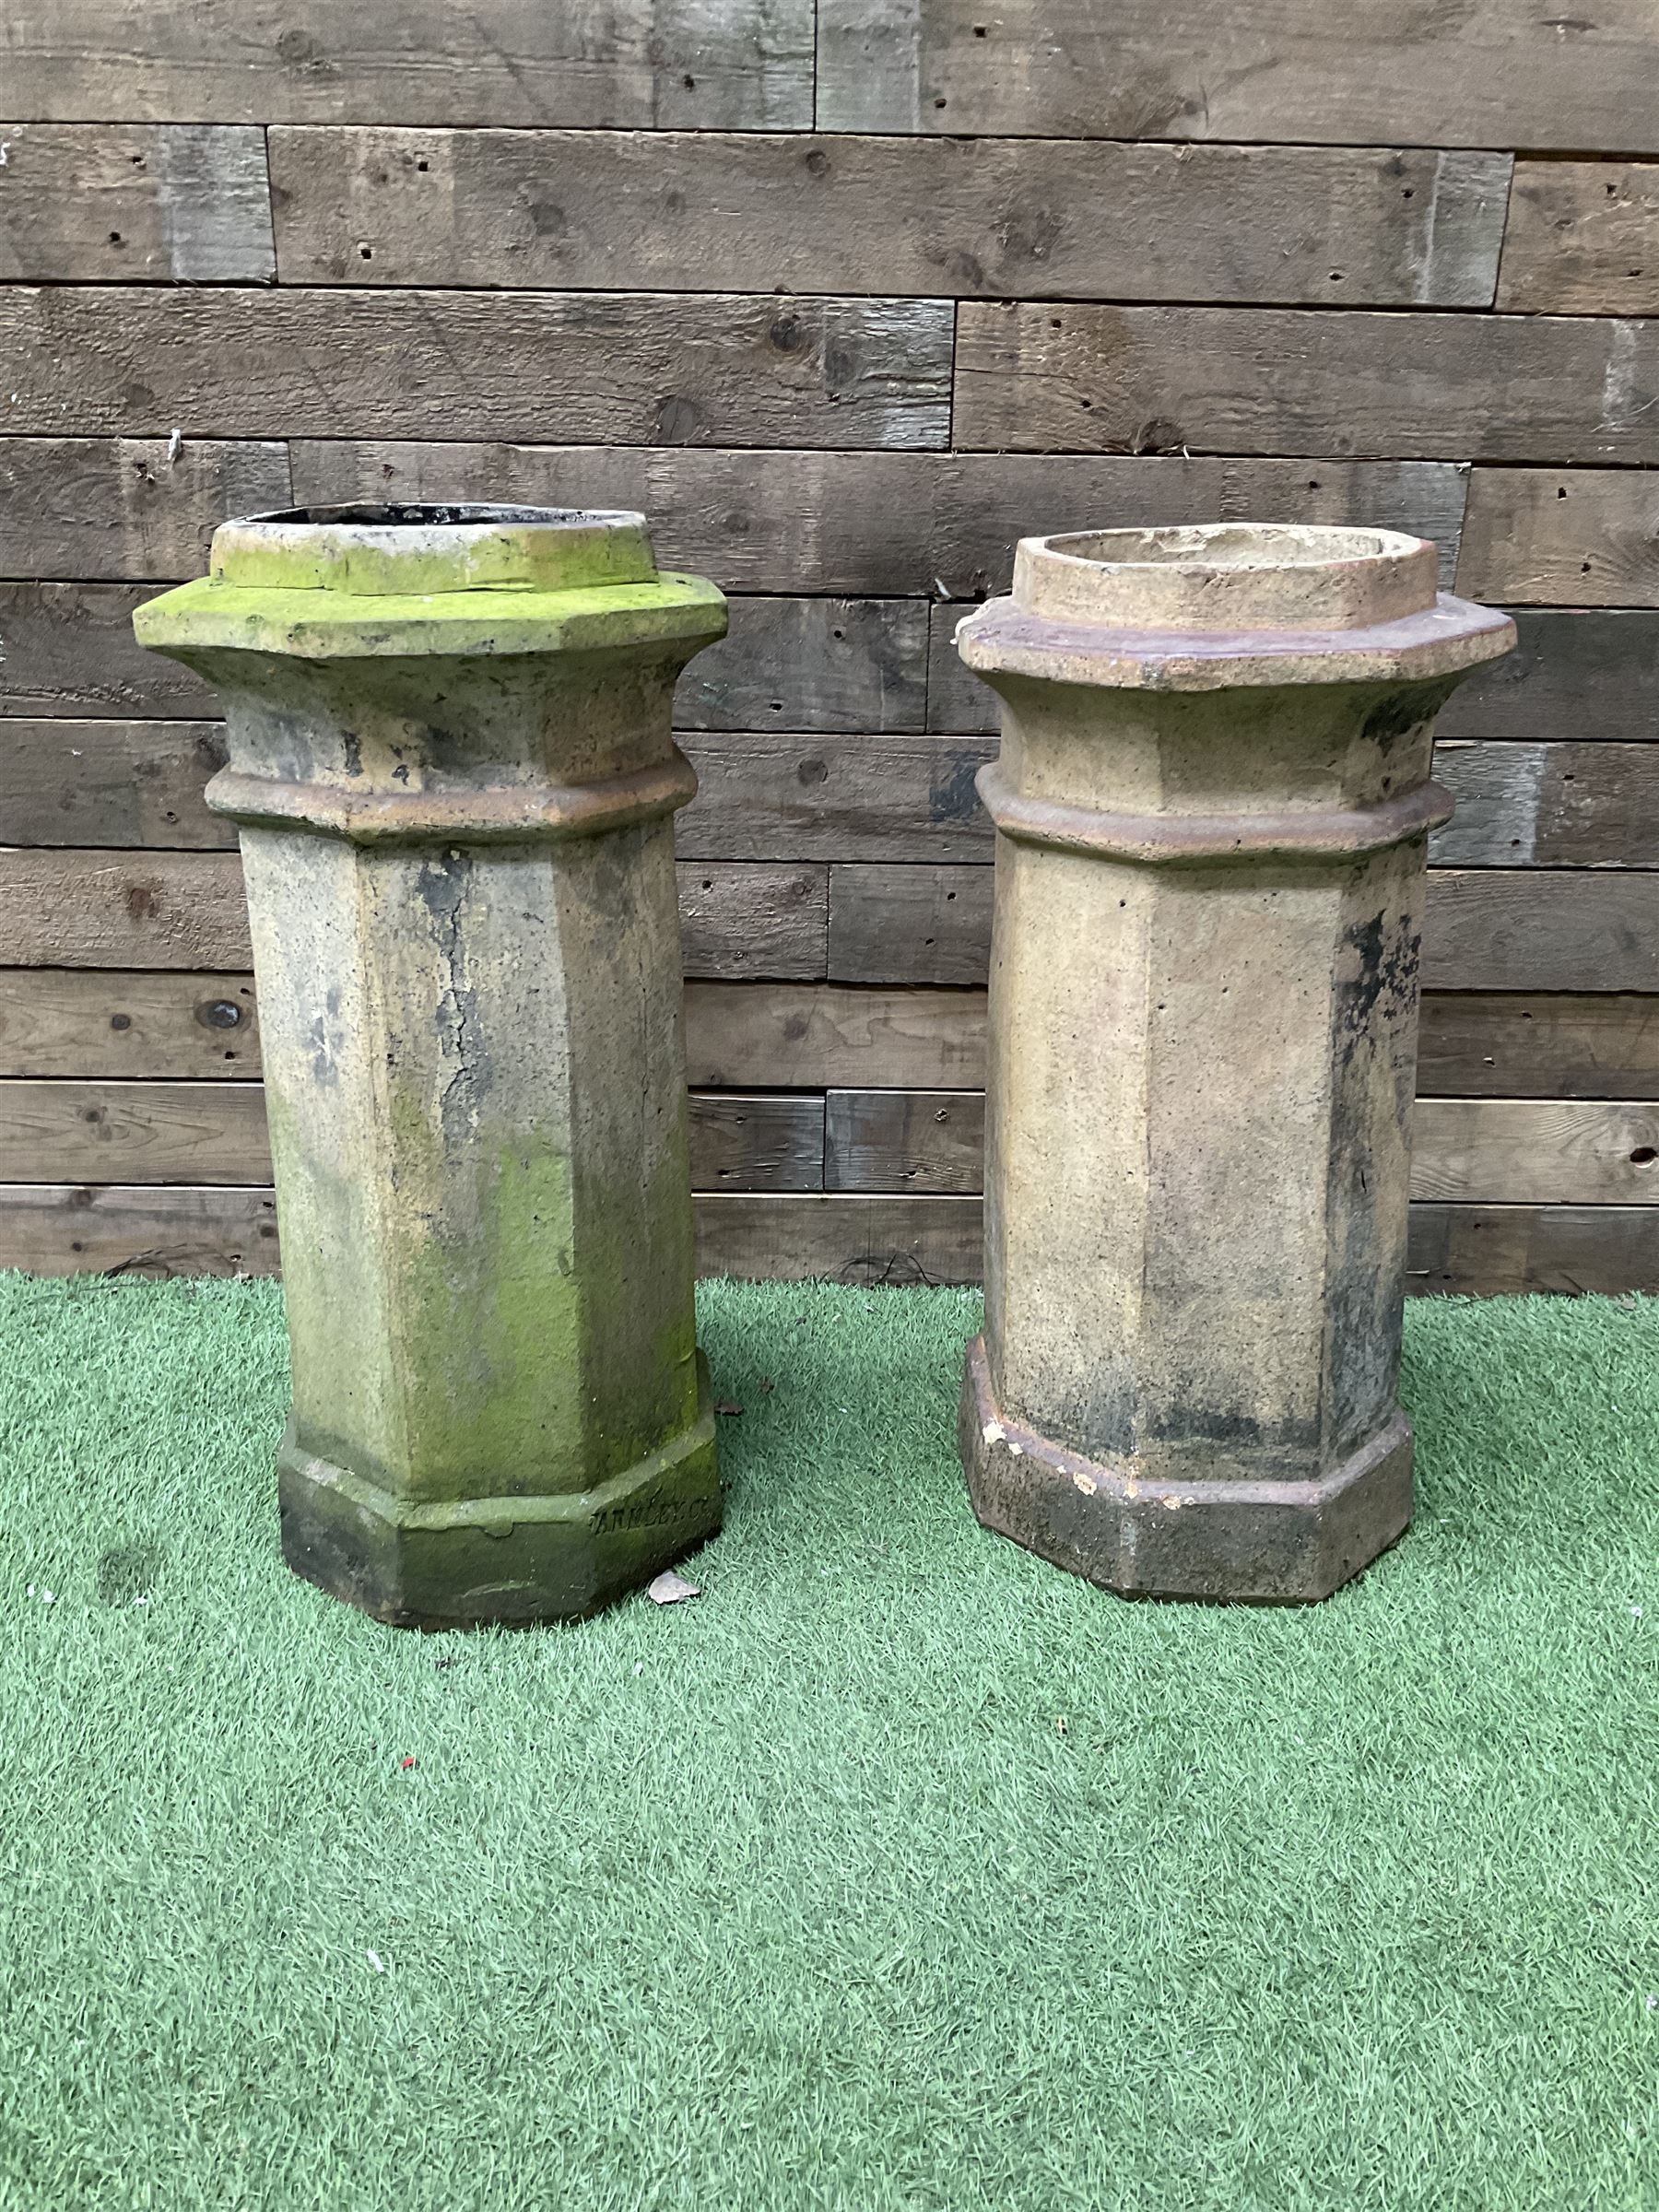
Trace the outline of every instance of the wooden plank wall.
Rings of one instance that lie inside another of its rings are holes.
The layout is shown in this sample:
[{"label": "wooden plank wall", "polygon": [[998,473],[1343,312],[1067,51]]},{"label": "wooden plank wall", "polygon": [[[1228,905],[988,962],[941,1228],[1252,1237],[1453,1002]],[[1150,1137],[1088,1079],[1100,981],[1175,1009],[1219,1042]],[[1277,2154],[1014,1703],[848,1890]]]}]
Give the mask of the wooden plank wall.
[{"label": "wooden plank wall", "polygon": [[1381,0],[1341,12],[1318,0],[704,0],[441,1],[8,0],[0,147],[0,1264],[59,1269],[262,1269],[276,1258],[238,856],[200,795],[219,755],[212,699],[189,674],[133,646],[130,610],[158,585],[194,573],[222,516],[299,501],[394,495],[641,505],[665,560],[708,571],[734,594],[731,638],[688,672],[677,717],[703,789],[679,827],[697,1175],[708,1268],[880,1280],[970,1279],[977,1265],[989,841],[971,779],[994,741],[990,702],[950,650],[960,608],[1004,586],[1018,533],[1213,517],[1379,521],[1431,535],[1457,588],[1516,610],[1522,650],[1455,700],[1439,756],[1460,812],[1433,845],[1412,1271],[1418,1288],[1477,1290],[1659,1288],[1659,29],[1651,0],[1602,0],[1594,19],[1547,16],[1524,0]]}]

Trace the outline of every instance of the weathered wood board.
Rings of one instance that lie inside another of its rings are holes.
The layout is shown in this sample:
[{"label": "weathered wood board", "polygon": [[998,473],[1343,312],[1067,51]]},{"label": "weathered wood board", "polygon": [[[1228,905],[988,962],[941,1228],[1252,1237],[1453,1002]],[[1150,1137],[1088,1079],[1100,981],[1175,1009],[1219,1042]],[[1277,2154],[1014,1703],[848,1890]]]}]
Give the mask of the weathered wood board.
[{"label": "weathered wood board", "polygon": [[278,261],[284,283],[753,290],[758,274],[777,289],[907,296],[1017,297],[1490,307],[1494,294],[1512,165],[1509,155],[1406,149],[1156,145],[1019,139],[527,131],[278,128],[269,135]]},{"label": "weathered wood board", "polygon": [[[681,740],[700,781],[697,798],[677,817],[677,847],[683,859],[949,862],[989,859],[993,834],[975,791],[976,771],[996,750],[993,737],[685,732]],[[1430,861],[1445,866],[1659,866],[1659,747],[1635,744],[1540,744],[1451,739],[1438,745],[1435,775],[1458,803],[1453,822],[1430,837]],[[204,785],[224,757],[219,725],[209,723],[43,719],[9,726],[10,769],[0,793],[0,844],[230,849],[235,827],[205,806]],[[897,685],[886,704],[896,712],[904,691]],[[793,602],[784,606],[824,607],[830,602]],[[771,702],[749,699],[756,718]]]},{"label": "weathered wood board", "polygon": [[[264,133],[253,127],[191,124],[0,123],[6,159],[0,166],[0,282],[84,282],[265,283],[276,275]],[[0,99],[12,95],[8,35],[8,76],[0,86]]]},{"label": "weathered wood board", "polygon": [[0,777],[0,845],[225,850],[236,844],[236,826],[208,810],[202,796],[207,781],[225,761],[223,725],[215,721],[88,720],[49,717],[8,722],[4,728],[5,772]]},{"label": "weathered wood board", "polygon": [[[699,1088],[729,1089],[971,1089],[984,1084],[985,1003],[982,991],[814,982],[691,981],[685,994],[688,1079]],[[258,1073],[257,1010],[252,977],[245,972],[0,968],[0,1077],[245,1079]],[[1418,1062],[1419,1089],[1427,1095],[1641,1100],[1659,1097],[1659,995],[1430,992],[1423,998]]]},{"label": "weathered wood board", "polygon": [[[1536,1204],[1659,1204],[1659,1102],[1418,1098],[1413,1123],[1412,1195],[1425,1199]],[[971,1193],[982,1189],[983,1095],[978,1092],[832,1089],[828,1095],[825,1134],[825,1187],[846,1191]]]},{"label": "weathered wood board", "polygon": [[1372,144],[1641,152],[1659,150],[1659,113],[1653,100],[1653,25],[1646,0],[1608,0],[1592,18],[1550,16],[1500,0],[1463,0],[1456,7],[1421,6],[1417,0],[1372,0],[1362,9],[1333,9],[1326,0],[1243,0],[1221,12],[1199,0],[1119,0],[1106,12],[1086,0],[1006,0],[993,12],[979,0],[820,0],[817,112],[820,130]]},{"label": "weathered wood board", "polygon": [[676,819],[677,850],[685,857],[771,858],[959,861],[990,856],[993,833],[975,790],[976,771],[996,750],[989,739],[835,736],[818,740],[762,735],[688,736],[684,747],[700,777],[699,796]]},{"label": "weathered wood board", "polygon": [[[697,1205],[699,1273],[794,1278],[827,1277],[868,1286],[976,1282],[982,1257],[980,1202],[972,1197],[834,1194],[757,1195],[701,1196]],[[271,1274],[279,1265],[274,1198],[268,1188],[171,1187],[0,1184],[0,1264],[53,1275],[84,1270],[135,1275]],[[1407,1287],[1419,1293],[1659,1291],[1659,1207],[1477,1206],[1430,1203],[1412,1206]]]},{"label": "weathered wood board", "polygon": [[[1493,869],[1432,870],[1422,957],[1425,987],[1442,991],[1659,992],[1659,873]],[[839,982],[921,982],[953,986],[983,984],[989,952],[993,870],[982,865],[924,866],[832,864],[830,868],[829,976]]]},{"label": "weathered wood board", "polygon": [[275,1194],[269,1187],[239,1188],[0,1183],[0,1265],[47,1276],[85,1272],[147,1277],[274,1275],[279,1270]]},{"label": "weathered wood board", "polygon": [[983,865],[892,866],[842,864],[830,865],[827,973],[834,982],[873,983],[915,982],[982,988],[986,982],[992,917],[993,868]]},{"label": "weathered wood board", "polygon": [[958,310],[953,437],[961,447],[1082,452],[1300,452],[1538,463],[1659,463],[1659,322],[1184,306],[1152,307],[969,301]]},{"label": "weathered wood board", "polygon": [[[270,1181],[271,1166],[263,1085],[251,1082],[0,1080],[0,1158],[11,1181],[252,1185]],[[824,1181],[824,1100],[809,1093],[747,1095],[728,1092],[690,1097],[691,1174],[698,1189],[746,1191],[818,1190]]]},{"label": "weathered wood board", "polygon": [[1436,724],[1440,736],[1454,737],[1648,741],[1659,736],[1659,617],[1641,611],[1576,611],[1516,609],[1518,645],[1508,656],[1477,672],[1453,695]]},{"label": "weathered wood board", "polygon": [[1411,1208],[1407,1291],[1418,1294],[1602,1294],[1659,1290],[1659,1208],[1641,1206],[1480,1206],[1425,1202]]},{"label": "weathered wood board", "polygon": [[0,717],[181,718],[198,721],[217,714],[217,700],[209,687],[177,663],[140,650],[132,633],[132,610],[155,594],[154,586],[126,582],[24,582],[0,584]]},{"label": "weathered wood board", "polygon": [[581,442],[926,448],[948,441],[953,308],[944,300],[671,294],[20,287],[0,290],[0,388],[11,395],[4,422],[9,434],[167,437],[176,426],[191,438],[424,436],[443,439],[463,422],[474,437]]},{"label": "weathered wood board", "polygon": [[281,441],[182,441],[175,453],[169,440],[101,440],[0,437],[0,576],[37,581],[181,580],[205,571],[211,532],[221,520],[288,507],[292,500],[287,445]]},{"label": "weathered wood board", "polygon": [[1456,587],[1465,595],[1520,606],[1659,607],[1659,475],[1641,470],[1481,469],[1472,473]]},{"label": "weathered wood board", "polygon": [[926,610],[919,600],[758,597],[733,598],[728,638],[698,655],[682,677],[675,699],[676,724],[686,730],[921,732],[925,728],[928,639]]},{"label": "weathered wood board", "polygon": [[1565,1099],[1651,1099],[1659,1096],[1659,998],[1621,994],[1547,994],[1511,992],[1429,992],[1422,996],[1418,1070],[1419,1092],[1430,1095],[1461,1096],[1485,1095]]},{"label": "weathered wood board", "polygon": [[[34,851],[0,849],[0,964],[11,967],[237,970],[252,965],[240,856],[235,853]],[[677,872],[684,958],[688,975],[818,978],[825,972],[827,870],[822,865],[768,865],[706,861],[680,865]]]},{"label": "weathered wood board", "polygon": [[977,1194],[983,1190],[984,1098],[982,1092],[934,1089],[915,1091],[836,1088],[827,1093],[823,1187],[831,1191]]},{"label": "weathered wood board", "polygon": [[[847,1083],[915,1088],[973,1087],[984,1082],[985,1005],[982,993],[811,985],[740,985],[704,981],[687,985],[686,1045],[690,1083],[713,1088],[819,1088]],[[0,977],[0,1054],[6,1051],[5,976]],[[1653,1053],[1659,1061],[1659,1021],[1656,1018]]]},{"label": "weathered wood board", "polygon": [[1214,457],[760,451],[295,440],[291,448],[295,500],[305,502],[360,499],[465,499],[639,508],[648,514],[661,563],[708,573],[730,591],[971,597],[1008,584],[1014,543],[1021,535],[1160,523],[1261,517],[1381,524],[1435,539],[1451,585],[1469,472],[1458,464]]},{"label": "weathered wood board", "polygon": [[211,9],[137,0],[7,0],[6,106],[22,115],[78,119],[580,125],[603,127],[797,128],[812,121],[815,21],[811,0],[562,0],[554,7],[525,0],[398,0],[397,6],[344,8],[314,0],[218,0]]},{"label": "weathered wood board", "polygon": [[245,1082],[0,1081],[0,1164],[14,1182],[238,1184],[269,1182],[271,1167],[263,1085]]},{"label": "weathered wood board", "polygon": [[[1642,316],[1659,313],[1659,162],[1520,160],[1516,166],[1508,209],[1497,304],[1503,309],[1535,313]],[[1653,61],[1649,51],[1650,93]]]},{"label": "weathered wood board", "polygon": [[1659,745],[1636,743],[1535,744],[1445,738],[1437,742],[1434,758],[1435,779],[1456,799],[1457,811],[1449,824],[1430,836],[1430,863],[1456,866],[1659,867]]},{"label": "weathered wood board", "polygon": [[253,977],[245,971],[107,971],[53,967],[0,969],[0,1077],[119,1079],[240,1080],[258,1076],[260,1066],[257,1009]]},{"label": "weathered wood board", "polygon": [[1604,0],[1593,22],[1492,0],[1188,4],[961,0],[496,0],[329,14],[313,0],[11,0],[1,38],[0,396],[0,1253],[51,1265],[271,1267],[276,1235],[251,1125],[259,1031],[234,831],[203,802],[222,743],[213,693],[131,639],[132,607],[204,565],[224,518],[302,503],[472,500],[643,510],[663,566],[710,575],[731,594],[731,636],[691,664],[675,717],[702,790],[676,823],[704,1265],[869,1281],[974,1279],[992,843],[973,779],[996,745],[996,701],[954,654],[960,613],[1006,586],[1018,536],[1218,519],[1369,523],[1431,537],[1445,586],[1516,612],[1519,650],[1464,685],[1441,714],[1436,771],[1459,809],[1430,842],[1413,1270],[1422,1288],[1659,1288],[1659,1236],[1645,1142],[1659,1083],[1659,23],[1653,0]]},{"label": "weathered wood board", "polygon": [[[729,635],[693,660],[676,695],[676,719],[683,729],[782,729],[786,731],[920,732],[924,727],[929,647],[927,606],[919,599],[864,600],[733,597]],[[176,662],[140,648],[132,632],[132,610],[156,593],[151,585],[108,583],[0,583],[0,716],[203,720],[218,713],[217,696],[206,683]]]}]

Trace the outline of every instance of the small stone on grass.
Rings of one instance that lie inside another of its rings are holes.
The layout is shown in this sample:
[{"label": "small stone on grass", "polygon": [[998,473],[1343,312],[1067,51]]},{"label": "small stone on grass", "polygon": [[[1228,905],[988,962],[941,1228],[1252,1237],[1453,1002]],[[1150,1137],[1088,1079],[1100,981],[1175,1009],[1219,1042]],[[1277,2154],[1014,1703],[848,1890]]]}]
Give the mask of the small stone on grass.
[{"label": "small stone on grass", "polygon": [[656,1605],[663,1606],[682,1602],[701,1595],[700,1587],[669,1569],[659,1574],[648,1584],[646,1594]]}]

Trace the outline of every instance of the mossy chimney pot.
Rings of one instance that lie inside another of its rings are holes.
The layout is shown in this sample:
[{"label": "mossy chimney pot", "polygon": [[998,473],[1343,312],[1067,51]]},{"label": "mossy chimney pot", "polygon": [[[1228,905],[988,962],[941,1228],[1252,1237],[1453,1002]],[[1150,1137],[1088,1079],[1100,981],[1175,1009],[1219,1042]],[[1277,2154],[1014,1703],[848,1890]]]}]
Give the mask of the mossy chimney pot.
[{"label": "mossy chimney pot", "polygon": [[641,514],[521,507],[396,504],[304,508],[225,524],[214,537],[209,576],[147,603],[134,617],[138,641],[201,673],[225,702],[228,760],[207,801],[239,825],[251,921],[293,1374],[293,1415],[278,1458],[283,1549],[295,1570],[378,1618],[430,1628],[580,1617],[638,1583],[718,1527],[721,1505],[709,1379],[695,1340],[692,1225],[672,818],[696,784],[669,729],[674,682],[689,657],[725,631],[725,602],[712,583],[658,571]]}]

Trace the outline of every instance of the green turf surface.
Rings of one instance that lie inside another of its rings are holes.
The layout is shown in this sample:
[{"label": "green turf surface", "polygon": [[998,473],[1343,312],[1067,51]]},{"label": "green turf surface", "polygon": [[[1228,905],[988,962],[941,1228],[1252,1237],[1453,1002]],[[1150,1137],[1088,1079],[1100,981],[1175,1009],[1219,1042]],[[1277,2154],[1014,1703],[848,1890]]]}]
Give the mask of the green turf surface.
[{"label": "green turf surface", "polygon": [[953,1457],[956,1381],[977,1301],[957,1292],[707,1286],[703,1329],[723,1397],[729,1528],[688,1566],[705,1595],[661,1611],[640,1597],[580,1628],[427,1639],[371,1626],[288,1577],[277,1560],[271,1466],[286,1392],[279,1299],[272,1285],[0,1281],[0,2206],[448,2212],[478,2208],[1057,2212],[1060,2207],[1609,2207],[1659,2204],[1659,1926],[1655,1919],[1659,1485],[1659,1301],[1418,1302],[1409,1313],[1408,1402],[1419,1425],[1420,1517],[1403,1547],[1323,1607],[1293,1612],[1121,1604],[977,1529]]}]

